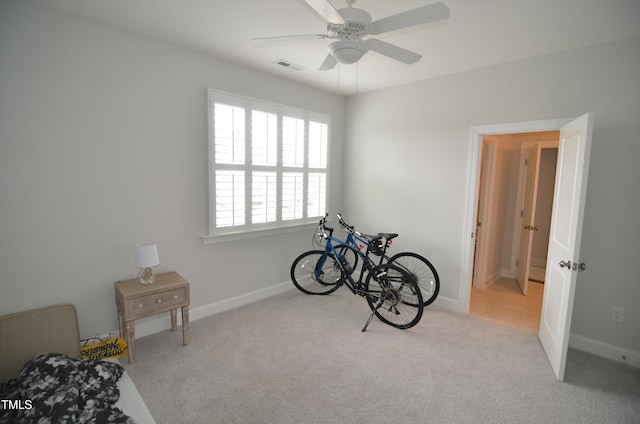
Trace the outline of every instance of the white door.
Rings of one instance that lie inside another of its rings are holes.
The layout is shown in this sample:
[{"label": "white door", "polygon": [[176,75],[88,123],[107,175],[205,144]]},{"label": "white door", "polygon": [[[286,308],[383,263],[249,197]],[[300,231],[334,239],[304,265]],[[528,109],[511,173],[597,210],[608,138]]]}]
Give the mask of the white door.
[{"label": "white door", "polygon": [[474,288],[483,289],[487,287],[487,253],[489,249],[489,236],[491,229],[490,217],[492,204],[491,193],[493,186],[493,171],[495,156],[495,143],[491,142],[483,141],[482,145],[480,181],[479,186],[479,196],[475,243],[475,252],[474,265],[473,284]]},{"label": "white door", "polygon": [[593,118],[590,112],[560,128],[560,134],[554,196],[554,209],[552,217],[544,292],[539,337],[558,380],[563,380],[564,376],[570,331],[573,305],[578,266],[584,204],[587,182],[587,175],[590,153]]},{"label": "white door", "polygon": [[521,289],[523,295],[527,295],[532,244],[533,240],[533,233],[535,226],[535,214],[537,195],[537,191],[539,168],[540,145],[536,143],[527,148],[526,166],[524,188],[524,198],[521,213],[520,238],[517,272],[516,279]]}]

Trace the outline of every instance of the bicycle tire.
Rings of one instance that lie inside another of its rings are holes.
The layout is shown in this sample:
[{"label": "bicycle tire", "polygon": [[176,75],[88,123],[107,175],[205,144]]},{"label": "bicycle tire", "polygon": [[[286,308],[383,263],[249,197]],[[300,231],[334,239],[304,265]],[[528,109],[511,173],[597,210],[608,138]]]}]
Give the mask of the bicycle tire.
[{"label": "bicycle tire", "polygon": [[330,254],[325,256],[324,250],[313,250],[304,253],[297,257],[294,261],[291,268],[290,275],[293,283],[302,293],[313,295],[324,295],[329,294],[337,290],[344,279],[344,274],[341,270],[335,258]]},{"label": "bicycle tire", "polygon": [[391,326],[401,329],[406,329],[415,326],[421,319],[424,307],[421,292],[417,287],[413,278],[407,271],[393,264],[385,263],[372,269],[365,282],[366,299],[371,309],[381,321]]},{"label": "bicycle tire", "polygon": [[422,293],[424,307],[434,302],[439,293],[440,283],[438,274],[435,268],[427,259],[420,255],[412,252],[401,252],[391,257],[387,262],[401,267],[409,272],[414,278]]}]

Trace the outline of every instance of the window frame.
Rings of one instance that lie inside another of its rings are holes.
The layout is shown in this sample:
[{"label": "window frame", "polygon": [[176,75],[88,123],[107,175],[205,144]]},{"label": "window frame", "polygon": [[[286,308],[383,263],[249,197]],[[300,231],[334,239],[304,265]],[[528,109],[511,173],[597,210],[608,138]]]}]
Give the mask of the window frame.
[{"label": "window frame", "polygon": [[[325,175],[325,187],[324,199],[318,199],[325,204],[325,210],[329,210],[329,185],[331,170],[330,158],[331,142],[331,116],[301,109],[208,88],[207,93],[208,136],[208,177],[209,199],[209,234],[201,236],[205,244],[209,244],[275,234],[306,230],[314,227],[323,215],[309,216],[309,175],[320,173]],[[216,103],[242,108],[244,112],[244,164],[216,163],[215,108]],[[244,197],[245,201],[244,224],[224,227],[216,227],[217,214],[216,201],[216,171],[225,171],[227,170],[242,170],[244,174]],[[254,164],[253,159],[252,118],[255,110],[276,114],[277,140],[276,166]],[[275,172],[277,181],[276,198],[276,218],[275,222],[252,223],[252,182],[254,173]],[[286,116],[304,120],[303,166],[283,166],[283,120]],[[283,220],[283,174],[299,172],[303,174],[303,190],[302,217],[297,219]],[[326,167],[309,166],[310,122],[318,123],[326,125]]]}]

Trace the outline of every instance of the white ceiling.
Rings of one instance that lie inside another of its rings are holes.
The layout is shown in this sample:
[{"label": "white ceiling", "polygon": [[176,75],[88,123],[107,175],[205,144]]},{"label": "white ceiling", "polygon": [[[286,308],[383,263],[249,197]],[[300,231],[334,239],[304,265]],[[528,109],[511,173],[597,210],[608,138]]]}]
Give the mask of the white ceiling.
[{"label": "white ceiling", "polygon": [[[165,40],[260,70],[340,94],[350,95],[468,70],[591,45],[640,36],[640,0],[442,0],[450,9],[450,19],[379,35],[375,37],[424,55],[417,64],[405,65],[371,51],[356,65],[339,65],[332,71],[317,70],[327,54],[326,48],[332,40],[310,40],[273,43],[254,43],[251,38],[271,36],[326,33],[326,22],[302,0],[33,0],[39,3]],[[354,6],[368,11],[375,20],[434,2],[436,0],[358,0]],[[273,63],[280,60],[285,60],[304,67],[300,71],[284,68]],[[346,0],[330,0],[337,9],[346,7]]]}]

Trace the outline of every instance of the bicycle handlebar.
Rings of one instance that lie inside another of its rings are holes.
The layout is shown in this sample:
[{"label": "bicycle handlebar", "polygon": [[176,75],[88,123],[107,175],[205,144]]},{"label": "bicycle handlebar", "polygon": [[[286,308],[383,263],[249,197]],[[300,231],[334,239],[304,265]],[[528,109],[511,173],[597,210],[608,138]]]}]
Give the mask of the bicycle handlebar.
[{"label": "bicycle handlebar", "polygon": [[361,237],[363,236],[363,234],[355,230],[354,226],[350,225],[347,224],[342,217],[341,213],[337,213],[338,221],[343,228],[348,232],[349,232]]},{"label": "bicycle handlebar", "polygon": [[318,226],[322,232],[322,234],[323,238],[327,239],[327,238],[332,236],[333,230],[333,228],[327,227],[326,224],[328,213],[325,213],[324,217],[319,221]]}]

